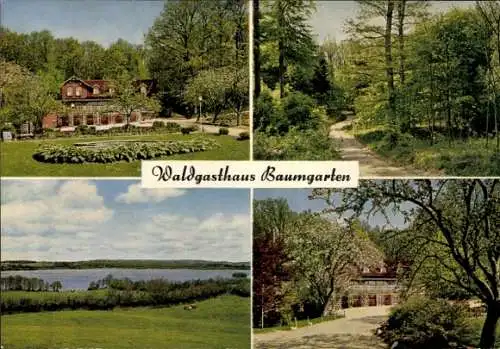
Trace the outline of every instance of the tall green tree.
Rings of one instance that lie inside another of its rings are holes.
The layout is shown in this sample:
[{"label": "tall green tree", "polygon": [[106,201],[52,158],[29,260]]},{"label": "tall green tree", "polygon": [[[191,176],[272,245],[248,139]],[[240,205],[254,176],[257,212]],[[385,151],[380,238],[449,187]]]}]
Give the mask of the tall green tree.
[{"label": "tall green tree", "polygon": [[255,327],[265,327],[279,322],[281,318],[281,310],[290,306],[287,295],[291,292],[284,285],[292,279],[288,264],[289,260],[285,248],[284,240],[293,222],[294,214],[284,199],[254,200],[253,241],[253,300],[252,304],[253,310],[253,321]]},{"label": "tall green tree", "polygon": [[119,78],[112,81],[111,86],[114,91],[114,99],[112,104],[108,108],[107,112],[117,112],[124,116],[126,121],[126,124],[129,125],[133,113],[139,113],[143,111],[157,113],[160,111],[160,102],[153,96],[148,96],[140,91],[135,79],[126,74],[122,74]]},{"label": "tall green tree", "polygon": [[296,278],[305,282],[310,291],[311,295],[323,310],[323,316],[328,316],[334,307],[338,295],[347,290],[353,278],[358,278],[363,267],[379,266],[383,260],[382,255],[364,232],[355,224],[343,226],[315,214],[305,213],[296,221],[286,238],[286,242]]},{"label": "tall green tree", "polygon": [[263,19],[261,28],[262,38],[263,42],[267,42],[276,45],[278,54],[278,76],[281,98],[285,97],[285,89],[287,66],[294,63],[306,65],[310,57],[315,51],[315,46],[308,21],[315,7],[315,2],[312,0],[275,0],[269,2],[263,11]]}]

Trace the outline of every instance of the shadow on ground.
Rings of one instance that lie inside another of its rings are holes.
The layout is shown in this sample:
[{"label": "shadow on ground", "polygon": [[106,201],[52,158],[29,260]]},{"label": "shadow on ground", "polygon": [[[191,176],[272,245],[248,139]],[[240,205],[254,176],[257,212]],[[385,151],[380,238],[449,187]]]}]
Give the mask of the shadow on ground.
[{"label": "shadow on ground", "polygon": [[374,325],[380,325],[388,318],[384,316],[369,316],[371,317],[366,317],[354,320],[359,321]]},{"label": "shadow on ground", "polygon": [[254,347],[258,349],[306,349],[364,349],[384,349],[388,348],[375,336],[367,335],[335,334],[331,335],[318,335],[308,336],[296,339],[291,339],[286,341],[274,340],[276,341],[256,342]]}]

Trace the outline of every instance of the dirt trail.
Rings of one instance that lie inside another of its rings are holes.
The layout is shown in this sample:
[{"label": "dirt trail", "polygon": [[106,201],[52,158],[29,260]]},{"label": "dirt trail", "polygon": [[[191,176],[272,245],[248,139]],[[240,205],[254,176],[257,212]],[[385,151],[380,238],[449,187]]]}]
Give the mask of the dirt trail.
[{"label": "dirt trail", "polygon": [[254,335],[254,347],[258,349],[262,348],[289,349],[311,349],[315,348],[324,349],[364,349],[368,348],[377,349],[387,348],[373,333],[380,323],[386,319],[390,308],[389,306],[381,306],[377,307],[369,307],[346,309],[344,318],[325,322],[289,331],[278,331]]},{"label": "dirt trail", "polygon": [[341,129],[351,124],[353,115],[350,115],[347,120],[332,125],[330,129],[330,137],[337,141],[341,148],[342,160],[351,161],[359,161],[360,173],[360,177],[419,177],[432,176],[432,174],[419,170],[395,166],[391,164],[389,160],[383,159],[379,157],[371,150],[360,142],[352,135]]}]

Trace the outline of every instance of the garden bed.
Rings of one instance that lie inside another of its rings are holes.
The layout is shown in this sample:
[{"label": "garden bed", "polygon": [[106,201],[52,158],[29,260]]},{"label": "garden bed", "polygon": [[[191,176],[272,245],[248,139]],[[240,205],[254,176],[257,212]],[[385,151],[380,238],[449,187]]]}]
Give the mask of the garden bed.
[{"label": "garden bed", "polygon": [[71,145],[58,145],[50,144],[40,146],[33,155],[34,159],[40,162],[61,164],[62,163],[78,164],[85,163],[110,163],[123,161],[130,162],[136,160],[145,160],[180,154],[205,151],[218,147],[218,143],[210,139],[200,139],[185,141],[181,140],[173,141],[145,141],[123,140],[100,142],[92,142],[78,143]]}]

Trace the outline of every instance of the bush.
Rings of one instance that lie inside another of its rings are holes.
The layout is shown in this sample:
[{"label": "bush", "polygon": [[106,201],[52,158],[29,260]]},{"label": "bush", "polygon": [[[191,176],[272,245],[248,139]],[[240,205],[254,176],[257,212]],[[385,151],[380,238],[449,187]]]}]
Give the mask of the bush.
[{"label": "bush", "polygon": [[43,145],[34,153],[33,158],[38,161],[49,163],[109,163],[121,161],[148,160],[176,154],[204,151],[218,146],[217,143],[210,139],[202,139],[204,140],[180,141],[154,142],[137,142],[119,143],[103,148],[88,148],[72,145]]},{"label": "bush", "polygon": [[165,124],[161,121],[154,121],[152,125],[153,130],[154,129],[158,129],[166,127],[165,126]]},{"label": "bush", "polygon": [[235,278],[246,278],[248,277],[247,273],[241,272],[236,272],[232,274],[232,277]]},{"label": "bush", "polygon": [[172,122],[168,122],[164,124],[164,128],[169,132],[173,132],[172,133],[176,132],[180,132],[181,130],[181,126],[177,123]]},{"label": "bush", "polygon": [[452,304],[445,300],[439,300],[420,297],[416,297],[403,304],[396,307],[391,313],[388,320],[381,327],[380,336],[386,343],[390,345],[396,341],[405,346],[411,349],[424,348],[442,349],[449,348],[451,343],[458,345],[465,345],[471,342],[471,338],[473,335],[473,329],[467,321],[467,312],[465,306]]},{"label": "bush", "polygon": [[254,159],[259,160],[325,160],[323,161],[340,159],[340,154],[336,147],[335,143],[329,138],[329,133],[327,128],[322,128],[318,130],[314,130],[310,129],[305,131],[293,128],[290,132],[283,136],[271,136],[262,132],[257,132],[254,138]]},{"label": "bush", "polygon": [[191,125],[189,126],[185,126],[181,128],[181,129],[182,134],[190,134],[192,132],[200,130],[198,125]]},{"label": "bush", "polygon": [[80,125],[76,127],[75,132],[77,134],[83,134],[81,135],[89,134],[89,129],[91,128],[87,125]]},{"label": "bush", "polygon": [[246,140],[250,139],[250,135],[249,132],[243,131],[245,132],[241,132],[238,137],[238,140]]},{"label": "bush", "polygon": [[400,148],[407,148],[411,147],[413,141],[413,137],[407,133],[403,133],[396,131],[388,131],[382,139],[381,143],[378,145],[378,149],[382,151],[389,151],[397,147]]},{"label": "bush", "polygon": [[310,97],[306,95],[299,92],[293,92],[283,99],[283,112],[291,127],[295,126],[301,129],[314,129],[318,127],[320,121],[318,117],[314,115],[312,111],[314,107],[314,100]]},{"label": "bush", "polygon": [[254,109],[253,118],[254,129],[264,130],[275,123],[276,116],[276,112],[275,107],[273,103],[273,98],[270,92],[264,89],[255,103]]},{"label": "bush", "polygon": [[220,127],[218,131],[219,135],[228,135],[229,133],[229,129],[224,127]]}]

